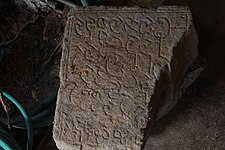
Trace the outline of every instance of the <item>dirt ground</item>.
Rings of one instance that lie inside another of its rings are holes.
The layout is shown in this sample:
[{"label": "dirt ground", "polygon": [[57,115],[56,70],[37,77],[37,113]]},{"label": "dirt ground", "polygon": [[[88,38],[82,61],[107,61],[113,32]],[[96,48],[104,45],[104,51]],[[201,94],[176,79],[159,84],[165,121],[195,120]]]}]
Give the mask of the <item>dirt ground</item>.
[{"label": "dirt ground", "polygon": [[[193,14],[194,22],[199,38],[199,49],[200,55],[206,58],[206,68],[202,74],[186,92],[180,101],[172,111],[158,121],[153,128],[152,133],[147,143],[146,150],[225,150],[225,0],[166,0],[164,5],[175,5],[188,6]],[[14,37],[21,28],[22,31],[14,42],[7,45],[0,45],[1,59],[0,72],[1,86],[11,94],[21,101],[25,105],[27,109],[32,109],[52,94],[48,93],[55,93],[59,85],[59,80],[58,76],[60,55],[60,43],[63,32],[65,20],[65,16],[59,15],[55,12],[32,14],[27,9],[24,13],[19,13],[15,7],[12,8],[7,2],[0,1],[0,20],[0,37]],[[57,149],[51,137],[51,129],[47,133],[35,138],[35,149]],[[23,27],[26,21],[30,19],[30,23],[24,28]],[[9,110],[13,113],[15,111],[13,107]],[[11,29],[11,32],[3,32]]]},{"label": "dirt ground", "polygon": [[148,141],[146,148],[146,150],[225,150],[225,74],[225,45],[224,41],[225,37],[225,1],[221,0],[210,1],[208,0],[167,0],[164,5],[175,5],[188,6],[192,12],[196,29],[199,37],[199,47],[200,54],[206,58],[206,69],[190,88],[186,92],[186,93],[174,109],[156,123],[152,131],[152,134]]},{"label": "dirt ground", "polygon": [[221,80],[209,85],[204,85],[203,81],[198,80],[189,89],[183,97],[177,106],[169,113],[157,122],[155,126],[147,143],[146,150],[225,150],[225,129],[224,131],[225,123],[225,112],[224,107],[225,103],[224,98],[225,100],[225,81]]}]

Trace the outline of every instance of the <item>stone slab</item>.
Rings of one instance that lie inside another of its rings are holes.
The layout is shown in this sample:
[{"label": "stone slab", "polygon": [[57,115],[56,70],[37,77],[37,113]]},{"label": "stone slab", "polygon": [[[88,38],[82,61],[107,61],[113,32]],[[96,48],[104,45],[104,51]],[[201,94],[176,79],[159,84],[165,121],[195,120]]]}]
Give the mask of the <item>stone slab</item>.
[{"label": "stone slab", "polygon": [[60,78],[61,80],[56,109],[53,136],[59,149],[68,150],[139,150],[143,148],[148,137],[151,126],[155,119],[157,114],[162,115],[172,107],[180,96],[185,76],[188,69],[197,57],[197,38],[192,21],[192,17],[190,11],[185,7],[173,7],[161,7],[157,9],[146,9],[135,7],[90,7],[84,8],[78,7],[71,11],[66,25],[61,64]]}]

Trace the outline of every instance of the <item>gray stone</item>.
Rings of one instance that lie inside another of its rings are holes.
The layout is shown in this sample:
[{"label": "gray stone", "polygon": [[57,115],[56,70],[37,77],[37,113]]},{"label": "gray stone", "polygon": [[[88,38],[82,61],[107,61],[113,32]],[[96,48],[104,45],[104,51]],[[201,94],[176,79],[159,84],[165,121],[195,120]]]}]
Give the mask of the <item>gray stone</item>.
[{"label": "gray stone", "polygon": [[151,126],[155,119],[161,117],[174,106],[184,90],[193,80],[183,84],[188,69],[195,60],[197,56],[197,37],[194,28],[190,11],[184,7],[161,7],[156,10],[152,9],[144,9],[135,7],[131,8],[125,7],[92,7],[82,8],[78,7],[72,11],[66,25],[60,75],[61,82],[58,96],[53,133],[53,136],[59,149],[68,150],[139,150],[144,148],[145,143],[148,138]]},{"label": "gray stone", "polygon": [[146,0],[148,1],[144,0],[131,0],[129,4],[134,5],[135,5],[147,8],[148,7],[158,7],[166,0]]},{"label": "gray stone", "polygon": [[105,5],[114,6],[121,6],[126,5],[133,6],[137,6],[146,8],[151,7],[158,7],[166,0],[128,0],[130,1],[124,0],[101,0],[101,4]]}]

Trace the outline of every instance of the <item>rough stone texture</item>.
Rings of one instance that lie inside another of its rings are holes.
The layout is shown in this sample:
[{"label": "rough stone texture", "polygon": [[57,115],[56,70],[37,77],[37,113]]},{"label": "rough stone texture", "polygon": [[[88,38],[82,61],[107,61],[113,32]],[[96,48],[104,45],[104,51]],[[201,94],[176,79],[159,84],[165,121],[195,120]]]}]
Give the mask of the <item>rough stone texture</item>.
[{"label": "rough stone texture", "polygon": [[133,6],[138,6],[147,8],[150,7],[158,7],[166,0],[128,0],[130,1],[124,0],[101,0],[101,4],[105,5],[116,6],[121,6],[125,5],[128,6],[126,5]]},{"label": "rough stone texture", "polygon": [[160,117],[172,108],[184,90],[192,81],[183,83],[186,73],[188,69],[197,57],[197,39],[193,25],[190,11],[186,8],[182,7],[163,7],[156,10],[151,9],[131,8],[93,7],[86,8],[77,8],[71,12],[71,16],[68,20],[65,32],[64,47],[61,63],[61,81],[56,110],[53,134],[54,138],[59,149],[68,150],[73,149],[92,150],[105,150],[109,149],[122,150],[138,150],[143,148],[148,136],[150,128],[154,120],[158,108],[158,117]]},{"label": "rough stone texture", "polygon": [[161,5],[165,0],[132,0],[130,1],[131,5],[135,5],[143,7],[147,8],[145,7],[157,7]]}]

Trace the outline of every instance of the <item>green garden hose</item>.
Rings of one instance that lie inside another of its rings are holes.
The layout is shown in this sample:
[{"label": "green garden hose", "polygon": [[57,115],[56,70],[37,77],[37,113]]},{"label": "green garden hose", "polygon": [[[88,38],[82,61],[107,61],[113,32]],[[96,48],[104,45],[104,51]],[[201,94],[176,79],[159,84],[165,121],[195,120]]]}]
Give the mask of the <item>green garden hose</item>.
[{"label": "green garden hose", "polygon": [[[31,117],[32,125],[35,126],[37,126],[33,123],[38,121],[42,122],[42,118],[44,118],[48,116],[52,116],[53,119],[55,117],[51,114],[54,114],[55,107],[54,106],[57,98],[57,94],[58,90],[57,88],[55,91],[50,94],[49,95],[47,99],[45,100],[40,104],[29,112],[29,114]],[[13,125],[17,126],[17,123],[22,121],[23,118],[24,117],[16,115],[18,116],[14,116],[10,117],[10,125],[15,126]],[[0,123],[6,126],[8,125],[8,119],[4,117],[0,117]],[[46,125],[41,127],[45,127],[49,126],[49,122],[48,124],[45,124]],[[52,122],[51,126],[53,124]],[[40,124],[42,124],[45,125],[42,123]]]},{"label": "green garden hose", "polygon": [[[30,118],[27,114],[26,112],[19,102],[6,92],[4,91],[2,91],[2,95],[12,102],[14,104],[15,104],[18,109],[19,109],[23,116],[25,120],[27,132],[27,143],[26,150],[32,150],[33,140],[33,130]],[[1,147],[5,150],[16,150],[19,148],[17,147],[14,147],[14,145],[18,145],[16,143],[10,135],[2,130],[1,129],[0,142],[0,147]],[[14,148],[18,148],[16,149]]]},{"label": "green garden hose", "polygon": [[15,140],[7,131],[0,127],[0,148],[1,150],[1,146],[4,150],[21,150],[21,149]]},{"label": "green garden hose", "polygon": [[84,7],[89,6],[88,0],[81,0],[81,2]]},{"label": "green garden hose", "polygon": [[[32,116],[30,120],[32,123],[32,129],[35,129],[35,133],[38,134],[42,133],[42,129],[43,131],[46,127],[50,127],[53,125],[54,117],[54,111],[55,107],[54,106],[54,102],[56,101],[57,93],[58,89],[51,94],[49,94],[50,96],[42,103],[37,107],[30,112],[29,114],[33,115]],[[4,129],[0,128],[0,150],[2,150],[1,147],[5,150],[21,150],[17,143],[10,134],[5,131]],[[18,115],[11,118],[10,119],[10,124],[13,128],[26,130],[27,129],[28,129],[25,119],[25,122],[22,120],[24,116],[23,112],[22,115],[23,116],[18,116]],[[8,125],[7,118],[1,117],[0,118],[0,123],[1,123],[6,126]],[[4,92],[1,94],[13,102],[12,100],[17,101],[11,97],[8,93]],[[19,108],[17,109],[22,108],[17,105],[15,105]],[[30,137],[34,138],[33,137],[33,131],[32,134]],[[28,132],[28,134],[31,133],[31,132]],[[27,150],[29,150],[28,148],[27,146]],[[18,104],[18,103],[19,102],[15,103]],[[24,108],[23,111],[24,113]]]},{"label": "green garden hose", "polygon": [[[43,118],[40,120],[38,120],[32,121],[33,126],[33,130],[34,129],[42,128],[53,125],[54,119],[54,115],[50,115],[52,116],[48,116],[44,118]],[[26,129],[26,127],[23,122],[19,123],[16,123],[12,125],[13,128],[20,129]]]}]

